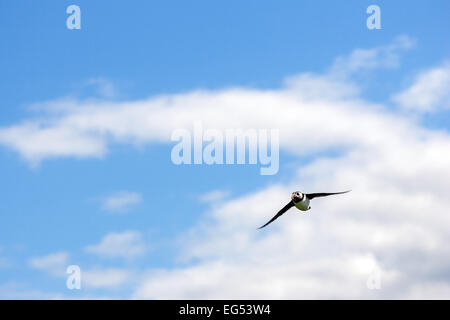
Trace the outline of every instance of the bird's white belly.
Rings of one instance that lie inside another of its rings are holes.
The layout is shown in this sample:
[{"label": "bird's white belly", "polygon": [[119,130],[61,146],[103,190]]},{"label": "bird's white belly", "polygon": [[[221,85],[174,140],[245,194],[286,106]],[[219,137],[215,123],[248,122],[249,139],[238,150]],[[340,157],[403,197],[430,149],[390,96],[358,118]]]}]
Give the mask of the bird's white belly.
[{"label": "bird's white belly", "polygon": [[310,201],[309,199],[305,197],[302,201],[295,203],[296,208],[302,211],[305,211],[309,210],[310,206]]}]

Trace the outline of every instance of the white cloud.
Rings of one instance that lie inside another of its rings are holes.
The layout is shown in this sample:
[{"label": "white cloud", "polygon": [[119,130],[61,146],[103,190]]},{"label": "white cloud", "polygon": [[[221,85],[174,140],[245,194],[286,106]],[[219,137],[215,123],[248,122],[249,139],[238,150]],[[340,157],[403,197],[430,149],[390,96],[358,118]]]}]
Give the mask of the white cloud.
[{"label": "white cloud", "polygon": [[142,197],[140,193],[134,192],[125,191],[121,191],[113,194],[109,196],[102,199],[102,209],[106,211],[115,212],[121,212],[121,213],[129,211],[132,207],[137,205],[142,202]]},{"label": "white cloud", "polygon": [[450,109],[450,62],[446,62],[439,66],[425,71],[424,71],[418,75],[411,86],[405,90],[393,96],[393,101],[407,110],[412,110],[422,112],[432,112],[441,109]]},{"label": "white cloud", "polygon": [[53,275],[62,275],[66,273],[66,269],[68,265],[69,254],[65,252],[59,252],[51,254],[40,257],[35,257],[29,260],[30,267],[48,272]]},{"label": "white cloud", "polygon": [[[341,101],[332,101],[334,121],[327,122],[328,130],[316,132],[315,127],[323,125],[323,115],[330,107],[329,98],[320,92],[334,91],[335,83],[332,87],[318,79],[324,89],[314,95],[311,90],[304,95],[300,88],[294,86],[278,91],[266,91],[233,89],[217,92],[194,92],[174,97],[158,98],[143,101],[107,106],[84,105],[52,121],[51,125],[44,128],[40,126],[23,124],[0,130],[0,141],[6,142],[29,160],[37,162],[45,158],[57,156],[99,156],[107,150],[108,140],[136,144],[148,143],[156,141],[170,142],[171,131],[177,128],[191,128],[195,120],[202,120],[205,128],[225,129],[230,127],[243,128],[282,128],[280,132],[281,148],[296,153],[308,153],[331,147],[343,147],[359,143],[368,147],[376,146],[380,138],[386,138],[381,129],[384,125],[383,121],[398,122],[398,130],[406,130],[411,124],[405,119],[401,119],[379,113],[376,106],[347,97]],[[366,131],[366,127],[373,128],[372,136],[365,137],[360,134]],[[299,127],[297,117],[309,119]],[[295,138],[296,133],[308,138],[302,141]],[[275,119],[272,113],[276,110],[281,113]],[[353,127],[353,133],[346,129],[349,124]],[[348,119],[352,119],[350,123],[342,123]]]},{"label": "white cloud", "polygon": [[[191,263],[186,267],[155,271],[136,290],[134,298],[198,299],[203,298],[287,298],[448,298],[448,270],[450,266],[450,249],[446,245],[450,240],[448,233],[450,220],[447,214],[450,200],[438,190],[448,190],[450,169],[442,167],[430,168],[436,163],[426,155],[431,149],[440,147],[429,141],[423,145],[418,140],[416,146],[408,146],[405,156],[387,152],[387,157],[378,157],[376,153],[362,154],[356,149],[342,157],[315,160],[298,172],[288,184],[262,189],[256,193],[243,196],[225,203],[207,214],[209,223],[193,228],[182,242],[184,246],[180,248],[185,260]],[[290,192],[298,189],[308,191],[332,191],[341,190],[350,186],[354,189],[350,194],[312,201],[313,210],[303,215],[293,209],[267,228],[260,231],[254,230],[273,216],[289,199]],[[381,272],[381,290],[369,290],[366,285],[367,279],[375,271]],[[409,152],[414,153],[419,144],[425,155],[416,155],[414,164],[408,165]],[[403,175],[401,169],[414,170],[414,174]],[[430,178],[439,173],[448,178]],[[448,151],[444,159],[450,160]]]},{"label": "white cloud", "polygon": [[[281,146],[295,154],[310,154],[318,150],[334,148],[341,152],[335,157],[316,157],[294,174],[292,180],[278,186],[271,186],[227,202],[207,213],[209,223],[202,223],[187,234],[180,250],[188,266],[164,270],[155,270],[136,290],[134,298],[198,299],[205,298],[287,298],[450,298],[448,271],[450,267],[450,249],[446,245],[449,241],[450,218],[447,213],[450,202],[445,191],[450,188],[450,137],[449,133],[426,130],[409,118],[391,113],[386,106],[374,106],[357,96],[358,90],[354,83],[335,83],[329,75],[317,76],[310,74],[297,76],[289,84],[299,99],[294,102],[281,94],[275,98],[272,92],[261,92],[250,99],[258,104],[264,99],[277,110],[277,118],[272,121],[284,130]],[[351,187],[352,193],[338,197],[315,200],[312,204],[313,210],[303,215],[293,210],[262,231],[254,230],[273,216],[289,199],[289,195],[293,190],[318,191],[337,191]],[[375,271],[380,273],[381,290],[367,289],[367,280]],[[256,115],[256,122],[263,123],[269,121],[260,116],[266,111],[263,106]],[[242,98],[242,108],[252,109],[250,100]],[[298,126],[298,118],[305,120]],[[240,118],[251,118],[247,113]]]},{"label": "white cloud", "polygon": [[146,250],[146,246],[144,242],[140,233],[136,231],[124,231],[126,232],[114,233],[109,233],[103,237],[99,244],[94,245],[90,245],[85,248],[86,252],[98,255],[102,257],[109,258],[124,258],[128,259],[137,257],[142,255]]},{"label": "white cloud", "polygon": [[[299,170],[291,173],[291,179],[223,202],[220,206],[211,208],[203,221],[184,236],[180,250],[184,264],[174,268],[152,270],[137,287],[133,296],[137,298],[422,298],[450,298],[448,284],[450,265],[448,198],[447,192],[450,188],[450,134],[445,131],[433,131],[420,126],[414,118],[392,112],[389,106],[372,104],[360,95],[358,85],[347,78],[351,73],[378,67],[393,67],[398,64],[397,49],[409,47],[406,41],[403,45],[395,43],[377,51],[356,51],[347,58],[338,59],[330,74],[302,74],[289,79],[285,87],[275,90],[230,89],[214,91],[196,91],[183,94],[157,97],[141,101],[116,103],[78,102],[78,106],[42,119],[34,119],[0,130],[0,141],[17,151],[28,160],[37,162],[54,156],[103,156],[111,143],[130,143],[136,145],[155,142],[169,142],[172,129],[191,128],[195,120],[202,120],[204,127],[219,129],[231,128],[280,128],[280,148],[294,156],[310,156],[307,162],[298,162]],[[346,195],[314,200],[310,211],[304,215],[292,210],[266,229],[256,230],[287,202],[292,190],[317,191],[336,191],[352,187],[352,192]],[[108,257],[138,256],[143,253],[142,243],[133,231],[122,234],[109,234],[97,245],[87,247],[86,251]],[[55,142],[60,131],[74,139],[96,147],[66,149]],[[368,290],[366,280],[375,271],[381,274],[381,290]],[[328,150],[336,151],[334,156],[326,156]],[[336,77],[339,72],[347,77]],[[40,144],[33,143],[37,136]]]}]

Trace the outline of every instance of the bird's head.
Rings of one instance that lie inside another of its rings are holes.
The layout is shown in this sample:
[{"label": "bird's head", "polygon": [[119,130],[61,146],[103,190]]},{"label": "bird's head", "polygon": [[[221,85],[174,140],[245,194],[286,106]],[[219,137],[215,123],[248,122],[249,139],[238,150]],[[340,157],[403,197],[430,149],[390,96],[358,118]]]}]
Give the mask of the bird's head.
[{"label": "bird's head", "polygon": [[298,202],[303,200],[304,196],[304,194],[298,191],[296,191],[292,193],[291,198],[294,202]]}]

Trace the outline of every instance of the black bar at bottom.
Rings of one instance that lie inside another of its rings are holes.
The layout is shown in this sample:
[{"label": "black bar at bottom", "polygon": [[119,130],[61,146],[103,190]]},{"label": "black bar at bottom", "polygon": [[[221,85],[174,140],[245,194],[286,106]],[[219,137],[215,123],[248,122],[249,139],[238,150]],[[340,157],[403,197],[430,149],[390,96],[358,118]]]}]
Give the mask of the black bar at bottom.
[{"label": "black bar at bottom", "polygon": [[136,300],[62,300],[54,301],[22,300],[0,301],[0,307],[3,313],[9,311],[16,316],[24,312],[38,314],[63,316],[68,315],[76,317],[104,316],[108,314],[125,317],[129,320],[132,315],[139,314],[139,318],[150,319],[296,319],[329,316],[340,316],[360,318],[376,317],[380,319],[397,314],[403,317],[408,313],[429,318],[433,314],[438,314],[441,308],[445,309],[443,314],[447,314],[447,310],[450,305],[449,301],[419,301],[415,300],[411,301],[387,300],[380,301],[370,300],[359,301],[355,300],[243,300],[148,300],[144,301]]}]

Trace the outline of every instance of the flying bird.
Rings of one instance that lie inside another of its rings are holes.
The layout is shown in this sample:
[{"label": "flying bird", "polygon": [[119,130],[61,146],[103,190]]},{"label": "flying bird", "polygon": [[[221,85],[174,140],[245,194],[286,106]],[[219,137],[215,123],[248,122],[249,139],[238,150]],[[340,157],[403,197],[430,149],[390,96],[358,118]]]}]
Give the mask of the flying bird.
[{"label": "flying bird", "polygon": [[298,209],[302,211],[307,211],[311,209],[310,200],[319,197],[323,197],[327,196],[347,193],[352,190],[347,191],[331,193],[313,193],[307,194],[297,191],[292,193],[291,197],[291,201],[286,205],[269,221],[258,229],[264,228],[282,215],[291,208],[295,206]]}]

